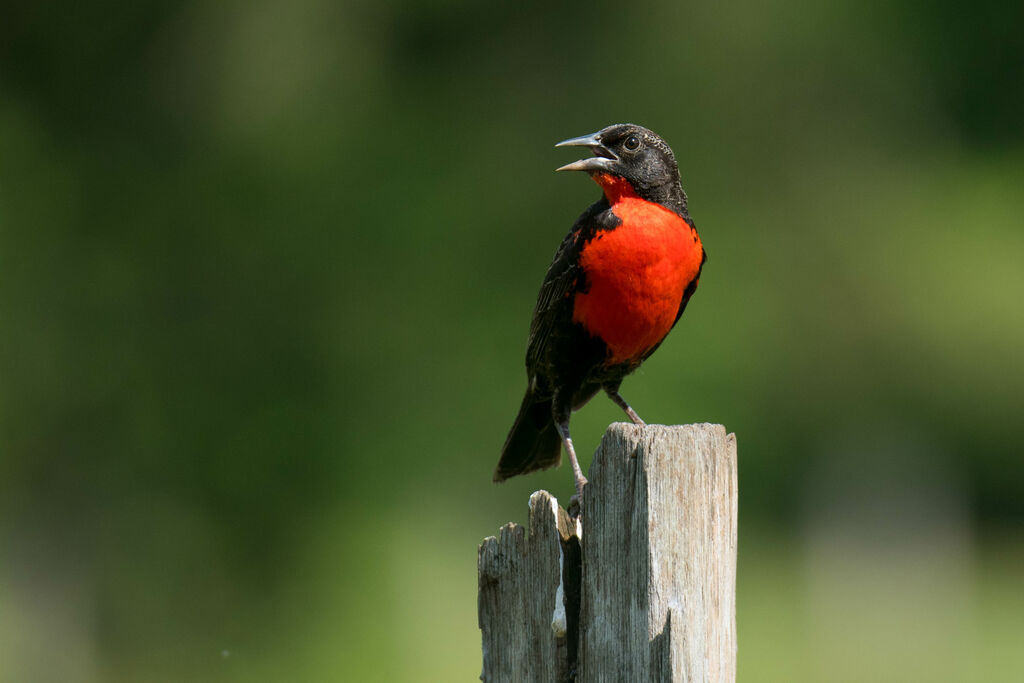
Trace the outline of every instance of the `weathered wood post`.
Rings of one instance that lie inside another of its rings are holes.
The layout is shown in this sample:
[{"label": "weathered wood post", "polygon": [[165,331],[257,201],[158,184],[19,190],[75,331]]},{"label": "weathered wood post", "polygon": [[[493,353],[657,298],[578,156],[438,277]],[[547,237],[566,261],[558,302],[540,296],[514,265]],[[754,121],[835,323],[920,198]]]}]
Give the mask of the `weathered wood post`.
[{"label": "weathered wood post", "polygon": [[530,499],[529,534],[513,523],[502,527],[499,537],[486,538],[479,548],[479,621],[483,639],[483,681],[674,682],[734,683],[736,667],[735,599],[737,519],[736,441],[721,425],[642,426],[620,423],[611,425],[594,457],[579,519],[572,519],[547,492],[536,492]]}]

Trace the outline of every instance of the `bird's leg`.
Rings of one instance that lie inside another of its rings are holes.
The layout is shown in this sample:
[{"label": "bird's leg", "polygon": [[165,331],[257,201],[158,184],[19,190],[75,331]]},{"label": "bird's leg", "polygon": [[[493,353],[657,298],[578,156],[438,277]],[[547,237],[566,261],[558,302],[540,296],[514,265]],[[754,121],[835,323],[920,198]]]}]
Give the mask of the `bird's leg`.
[{"label": "bird's leg", "polygon": [[646,424],[619,393],[619,383],[605,385],[603,388],[611,400],[624,410],[624,411],[634,424],[642,426]]},{"label": "bird's leg", "polygon": [[588,481],[583,474],[576,455],[569,431],[569,421],[571,409],[568,405],[562,405],[556,392],[552,405],[553,420],[560,435],[565,448],[568,453],[573,471],[576,490],[578,498],[582,500],[583,487]]}]

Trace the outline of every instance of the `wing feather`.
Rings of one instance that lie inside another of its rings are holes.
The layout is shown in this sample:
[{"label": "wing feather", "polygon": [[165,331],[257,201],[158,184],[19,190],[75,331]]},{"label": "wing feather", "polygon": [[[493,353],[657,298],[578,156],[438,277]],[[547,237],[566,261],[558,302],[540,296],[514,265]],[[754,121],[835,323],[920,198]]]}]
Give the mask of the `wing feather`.
[{"label": "wing feather", "polygon": [[609,210],[607,200],[603,198],[592,205],[580,216],[564,239],[556,252],[539,292],[531,323],[526,360],[527,371],[532,378],[545,361],[548,343],[560,324],[568,324],[571,320],[573,299],[572,295],[585,285],[582,270],[579,264],[580,252],[586,242],[599,230],[614,227],[608,221],[618,221]]}]

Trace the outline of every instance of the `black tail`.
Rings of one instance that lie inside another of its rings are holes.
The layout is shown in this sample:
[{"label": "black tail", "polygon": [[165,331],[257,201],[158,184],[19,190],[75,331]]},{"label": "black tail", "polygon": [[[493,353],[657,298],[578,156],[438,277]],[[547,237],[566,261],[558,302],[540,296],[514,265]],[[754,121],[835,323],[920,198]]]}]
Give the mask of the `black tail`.
[{"label": "black tail", "polygon": [[529,390],[525,396],[518,415],[506,440],[493,479],[496,483],[513,476],[552,467],[559,464],[561,459],[561,439],[552,418],[552,403],[550,399],[537,401]]}]

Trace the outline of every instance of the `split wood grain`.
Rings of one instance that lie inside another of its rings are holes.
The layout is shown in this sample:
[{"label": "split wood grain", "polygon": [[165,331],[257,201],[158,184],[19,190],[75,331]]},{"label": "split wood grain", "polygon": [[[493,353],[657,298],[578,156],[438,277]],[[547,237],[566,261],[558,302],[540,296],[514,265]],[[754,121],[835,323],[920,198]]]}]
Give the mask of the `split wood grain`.
[{"label": "split wood grain", "polygon": [[530,498],[529,530],[510,523],[479,547],[479,622],[483,637],[483,681],[530,681],[734,683],[736,671],[735,591],[737,540],[737,466],[735,437],[719,425],[659,426],[618,423],[610,426],[594,458],[579,520],[571,518],[550,494],[540,490]]}]

